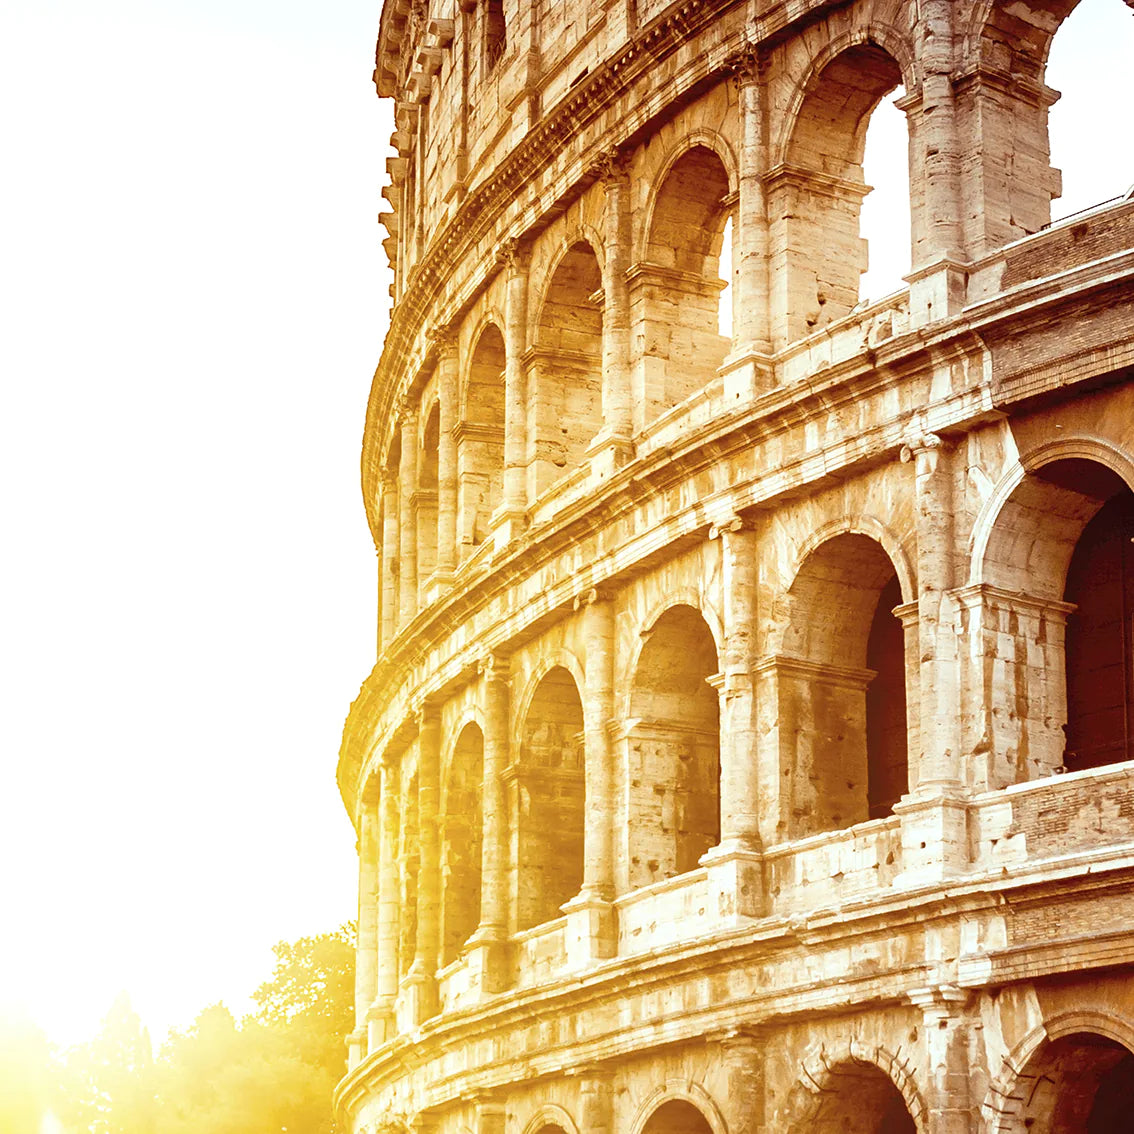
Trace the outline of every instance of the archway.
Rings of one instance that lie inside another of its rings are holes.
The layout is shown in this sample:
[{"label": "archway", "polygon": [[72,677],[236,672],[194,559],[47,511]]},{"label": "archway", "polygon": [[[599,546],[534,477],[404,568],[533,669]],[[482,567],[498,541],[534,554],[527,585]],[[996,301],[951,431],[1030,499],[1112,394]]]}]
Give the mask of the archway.
[{"label": "archway", "polygon": [[629,794],[630,884],[634,888],[697,868],[701,856],[720,841],[719,701],[717,691],[708,681],[719,671],[715,639],[699,610],[681,603],[664,611],[648,632],[634,673],[630,703],[628,790]]},{"label": "archway", "polygon": [[789,1127],[790,1134],[916,1134],[917,1126],[902,1094],[892,1080],[875,1064],[862,1060],[850,1059],[831,1067],[824,1075],[819,1091],[805,1091],[797,1087],[795,1094],[796,1117]]},{"label": "archway", "polygon": [[1116,1040],[1090,1032],[1077,1032],[1052,1040],[1045,1041],[1024,1067],[1007,1101],[1009,1113],[1002,1116],[995,1129],[1001,1134],[1123,1134],[1130,1129],[1129,1110],[1134,1094],[1134,1054]]},{"label": "archway", "polygon": [[650,1116],[644,1125],[641,1134],[713,1134],[712,1128],[703,1113],[692,1103],[683,1099],[670,1099],[659,1106]]},{"label": "archway", "polygon": [[791,788],[779,815],[786,839],[845,827],[890,813],[893,804],[908,788],[904,629],[891,611],[902,599],[893,563],[878,541],[859,533],[844,533],[827,540],[807,556],[789,590],[789,618],[775,670],[782,771]]},{"label": "archway", "polygon": [[415,770],[403,792],[398,850],[398,875],[400,882],[399,905],[399,944],[398,949],[399,973],[403,975],[409,972],[415,958],[417,943],[417,901],[420,841],[417,774]]},{"label": "archway", "polygon": [[466,379],[462,418],[458,431],[458,541],[462,559],[486,538],[493,512],[502,500],[503,480],[505,416],[505,344],[500,330],[491,322],[482,331],[472,354]]},{"label": "archway", "polygon": [[1134,534],[1134,495],[1122,477],[1105,465],[1079,456],[1054,460],[1025,475],[1002,505],[991,528],[980,566],[983,585],[975,631],[981,635],[980,653],[983,688],[1013,690],[1013,712],[997,712],[993,703],[982,709],[990,754],[989,787],[1037,778],[1063,767],[1079,769],[1131,758],[1134,727],[1134,660],[1127,630],[1134,607],[1134,564],[1129,540]]},{"label": "archway", "polygon": [[482,843],[483,736],[479,727],[470,721],[461,731],[453,751],[442,804],[441,857],[442,887],[442,964],[446,965],[457,958],[463,945],[477,928],[480,916]]},{"label": "archway", "polygon": [[670,167],[657,191],[649,224],[644,259],[631,280],[631,316],[637,338],[644,343],[644,352],[635,367],[635,424],[638,429],[711,382],[727,353],[730,341],[720,334],[720,294],[727,284],[721,277],[721,255],[725,226],[730,214],[728,173],[720,157],[705,144],[692,146]]},{"label": "archway", "polygon": [[560,916],[560,906],[576,895],[582,887],[585,795],[583,755],[583,709],[575,679],[564,666],[555,666],[544,675],[534,692],[522,726],[519,764],[511,769],[511,805],[514,846],[516,929],[523,930]]},{"label": "archway", "polygon": [[591,245],[579,240],[565,253],[551,277],[538,319],[535,349],[529,353],[528,387],[529,495],[532,499],[564,473],[579,465],[586,448],[602,426],[602,345],[601,270]]},{"label": "archway", "polygon": [[773,336],[777,346],[788,344],[848,314],[859,301],[861,276],[868,266],[867,250],[860,236],[860,208],[869,189],[864,180],[863,161],[868,123],[880,101],[902,83],[901,69],[892,56],[874,42],[850,46],[830,61],[812,78],[801,104],[786,147],[782,170],[771,186],[769,214],[773,219]]}]

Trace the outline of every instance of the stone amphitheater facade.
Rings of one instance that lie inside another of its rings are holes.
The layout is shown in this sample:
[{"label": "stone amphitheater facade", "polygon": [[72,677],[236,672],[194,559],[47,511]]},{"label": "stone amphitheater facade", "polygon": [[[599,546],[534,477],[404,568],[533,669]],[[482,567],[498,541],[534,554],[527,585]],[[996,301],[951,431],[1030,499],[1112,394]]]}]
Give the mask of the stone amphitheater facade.
[{"label": "stone amphitheater facade", "polygon": [[[380,95],[397,99],[384,244],[395,271],[393,317],[367,410],[362,467],[365,506],[380,559],[380,658],[348,715],[337,782],[359,836],[357,1021],[336,1103],[340,1128],[360,1134],[737,1134],[1129,1131],[1134,1085],[1134,548],[1134,199],[1117,199],[1054,226],[1045,58],[1071,0],[385,0],[374,76]],[[863,133],[874,106],[898,86],[909,132],[912,269],[900,294],[860,304]],[[732,306],[731,334],[719,333],[722,290]]]}]

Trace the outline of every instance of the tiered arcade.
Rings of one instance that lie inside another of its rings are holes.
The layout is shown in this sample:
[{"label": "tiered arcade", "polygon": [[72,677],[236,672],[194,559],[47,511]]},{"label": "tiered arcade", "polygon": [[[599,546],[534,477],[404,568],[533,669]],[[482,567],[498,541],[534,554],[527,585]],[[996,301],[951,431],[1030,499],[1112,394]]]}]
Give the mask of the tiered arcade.
[{"label": "tiered arcade", "polygon": [[[804,1134],[1097,1133],[1122,1130],[1134,1084],[1134,199],[1117,199],[1051,226],[1060,177],[1048,157],[1045,57],[1074,0],[385,0],[375,75],[380,95],[397,99],[385,248],[395,269],[393,319],[368,406],[363,457],[365,505],[380,558],[380,656],[347,720],[337,775],[360,849],[357,1020],[336,1107],[344,1130],[374,1134]],[[873,109],[898,86],[909,130],[912,268],[902,292],[860,303],[863,138]]]}]

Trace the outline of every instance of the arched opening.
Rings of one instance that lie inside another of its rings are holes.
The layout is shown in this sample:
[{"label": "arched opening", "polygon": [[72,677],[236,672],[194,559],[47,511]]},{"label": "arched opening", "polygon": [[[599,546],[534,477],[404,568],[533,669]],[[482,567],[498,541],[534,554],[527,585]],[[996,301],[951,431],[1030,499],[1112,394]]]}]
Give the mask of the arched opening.
[{"label": "arched opening", "polygon": [[417,900],[420,840],[418,798],[418,778],[415,770],[403,792],[398,857],[398,872],[400,883],[399,906],[399,971],[402,976],[408,973],[416,954],[417,926]]},{"label": "arched opening", "polygon": [[718,333],[721,337],[732,340],[734,322],[733,305],[736,289],[734,285],[734,228],[733,219],[730,214],[725,222],[722,238],[719,271],[725,286],[720,293],[718,309]]},{"label": "arched opening", "polygon": [[478,926],[480,917],[482,842],[483,736],[477,724],[469,723],[462,729],[454,749],[446,782],[442,806],[441,853],[442,892],[442,964],[447,965],[458,957],[462,947]]},{"label": "arched opening", "polygon": [[486,73],[490,72],[504,55],[507,45],[507,39],[503,0],[484,0],[483,15],[483,47]]},{"label": "arched opening", "polygon": [[988,752],[988,787],[999,787],[1047,775],[1063,767],[1080,770],[1131,758],[1130,736],[1134,723],[1130,621],[1134,605],[1130,540],[1133,535],[1134,496],[1123,479],[1107,467],[1085,458],[1058,459],[1025,476],[1001,507],[988,538],[982,565],[984,585],[971,629],[981,637],[972,650],[983,668],[980,687],[1012,696],[1010,711],[997,702],[982,706],[983,746]]},{"label": "arched opening", "polygon": [[505,347],[502,334],[494,324],[488,324],[481,333],[472,354],[467,375],[462,418],[457,430],[458,462],[458,541],[462,559],[487,537],[493,512],[501,502],[503,490],[505,407],[504,371],[505,367]]},{"label": "arched opening", "polygon": [[[980,155],[971,172],[971,190],[979,206],[971,209],[970,253],[981,254],[1041,228],[1055,215],[1065,216],[1125,191],[1134,180],[1127,147],[1113,145],[1113,122],[1102,108],[1123,105],[1128,99],[1128,62],[1134,47],[1134,18],[1120,0],[994,0],[981,31],[976,66],[1004,91],[994,99],[980,95],[990,84],[971,84],[960,101],[961,121],[969,123],[969,146]],[[1052,200],[1062,198],[1053,211]]]},{"label": "arched opening", "polygon": [[843,533],[823,543],[806,558],[788,592],[789,621],[784,631],[782,654],[774,660],[782,780],[790,786],[780,811],[779,825],[784,838],[796,838],[826,830],[837,830],[890,813],[894,802],[908,790],[904,628],[892,612],[902,597],[893,564],[880,544],[863,534]]},{"label": "arched opening", "polygon": [[661,1104],[651,1115],[643,1127],[642,1134],[712,1134],[712,1128],[701,1111],[690,1102],[680,1099],[672,1099]]},{"label": "arched opening", "polygon": [[529,495],[533,499],[565,472],[579,466],[586,448],[602,426],[602,342],[601,269],[592,247],[583,240],[570,247],[552,275],[539,316],[535,349],[529,353],[528,387]]},{"label": "arched opening", "polygon": [[510,781],[514,847],[516,929],[523,930],[561,916],[559,907],[579,893],[583,879],[584,810],[585,802],[582,702],[573,675],[563,666],[555,666],[541,679],[534,693],[522,726],[519,764],[511,769]]},{"label": "arched opening", "polygon": [[642,354],[635,358],[635,424],[638,429],[702,388],[713,379],[731,344],[720,332],[721,293],[728,284],[721,276],[722,241],[730,210],[728,174],[719,156],[705,145],[695,145],[669,169],[656,196],[648,232],[645,262],[636,266],[630,282],[631,317]]},{"label": "arched opening", "polygon": [[1123,1134],[1130,1129],[1129,1109],[1134,1095],[1134,1055],[1125,1046],[1110,1038],[1089,1032],[1079,1032],[1045,1042],[1026,1065],[1010,1100],[1016,1109],[1007,1125],[1002,1122],[998,1129],[1043,1134]]},{"label": "arched opening", "polygon": [[911,245],[910,140],[906,113],[896,105],[906,92],[900,85],[880,101],[868,120],[862,162],[864,180],[870,189],[862,203],[860,215],[860,236],[866,243],[867,265],[859,280],[859,298],[862,303],[874,302],[906,287],[905,277],[911,272]]},{"label": "arched opening", "polygon": [[440,405],[435,400],[426,418],[422,436],[416,509],[418,538],[417,557],[419,588],[424,590],[424,584],[436,567],[438,540],[438,454],[440,419]]},{"label": "arched opening", "polygon": [[1064,765],[1071,771],[1102,766],[1134,758],[1134,661],[1130,629],[1134,622],[1134,495],[1123,484],[1086,524],[1071,557],[1063,600],[1076,605],[1069,617],[1066,636],[1067,742]]},{"label": "arched opening", "polygon": [[1129,99],[1129,62],[1134,56],[1134,14],[1122,0],[1081,0],[1053,37],[1044,82],[1062,93],[1049,114],[1051,164],[1061,171],[1061,194],[1053,209],[1053,219],[1062,218],[1123,193],[1134,184],[1134,166],[1129,145],[1114,145],[1113,122],[1099,108],[1124,105]]},{"label": "arched opening", "polygon": [[902,1094],[889,1077],[875,1064],[857,1060],[848,1060],[835,1066],[824,1076],[821,1090],[808,1095],[802,1107],[806,1116],[791,1124],[791,1134],[916,1134],[917,1128]]},{"label": "arched opening", "polygon": [[[782,167],[770,186],[769,216],[772,220],[773,279],[773,334],[778,346],[792,342],[850,313],[860,300],[860,278],[868,266],[867,248],[860,231],[860,210],[868,189],[862,167],[868,125],[880,101],[902,83],[899,65],[885,50],[871,42],[850,47],[827,64],[811,83],[794,124]],[[893,246],[901,239],[896,232],[883,243]],[[909,226],[904,231],[908,263]],[[896,227],[891,216],[886,227]]]},{"label": "arched opening", "polygon": [[720,841],[719,705],[717,691],[709,681],[719,670],[715,640],[701,613],[684,603],[667,609],[648,632],[634,674],[630,703],[628,790],[628,834],[630,841],[630,886],[634,888],[695,869],[704,853]]}]

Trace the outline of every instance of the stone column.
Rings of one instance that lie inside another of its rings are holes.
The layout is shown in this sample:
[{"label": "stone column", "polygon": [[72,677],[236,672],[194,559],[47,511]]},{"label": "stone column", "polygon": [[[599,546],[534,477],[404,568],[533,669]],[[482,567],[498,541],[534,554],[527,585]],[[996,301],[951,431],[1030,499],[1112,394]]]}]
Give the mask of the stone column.
[{"label": "stone column", "polygon": [[436,977],[440,954],[440,932],[439,793],[441,735],[439,708],[428,700],[419,710],[418,729],[418,791],[419,869],[417,887],[417,921],[415,957],[405,984],[412,1004],[410,1015],[415,1024],[421,1023],[437,1012]]},{"label": "stone column", "polygon": [[483,816],[480,924],[467,944],[468,961],[478,975],[482,993],[488,994],[502,991],[508,983],[506,948],[509,918],[508,897],[508,864],[509,850],[504,776],[509,760],[509,676],[507,659],[490,654],[482,663],[482,693],[484,709],[484,747],[482,808]]},{"label": "stone column", "polygon": [[355,996],[355,1027],[348,1040],[348,1066],[353,1069],[367,1054],[367,1017],[377,990],[377,933],[379,822],[377,793],[371,792],[368,785],[362,798],[357,845],[359,861],[358,911],[356,937]]},{"label": "stone column", "polygon": [[769,1129],[766,1119],[764,1033],[758,1028],[731,1028],[719,1037],[725,1080],[722,1096],[727,1106],[725,1117],[730,1134],[762,1134]]},{"label": "stone column", "polygon": [[382,581],[381,624],[380,631],[382,648],[387,648],[396,632],[399,618],[399,535],[398,481],[394,474],[384,470],[382,474]]},{"label": "stone column", "polygon": [[632,425],[630,377],[630,302],[626,275],[631,259],[629,157],[612,148],[603,157],[598,168],[605,192],[603,281],[602,402],[603,426],[590,447],[594,458],[599,461],[603,472],[613,472],[632,456]]},{"label": "stone column", "polygon": [[710,528],[710,539],[720,539],[722,588],[723,638],[718,679],[714,681],[720,698],[720,804],[721,842],[701,859],[710,868],[710,884],[723,915],[759,916],[763,911],[764,893],[759,825],[758,772],[756,758],[756,700],[753,664],[757,593],[757,536],[750,521],[735,516]]},{"label": "stone column", "polygon": [[910,281],[911,319],[916,325],[953,315],[964,306],[966,289],[965,256],[963,248],[960,183],[962,158],[954,91],[954,0],[923,0],[918,41],[922,78],[919,95],[902,98],[897,105],[907,113],[913,163],[911,174],[911,208],[914,242]]},{"label": "stone column", "polygon": [[908,995],[911,1002],[922,1011],[924,1024],[920,1032],[923,1038],[928,1076],[922,1094],[926,1103],[925,1134],[968,1134],[977,1128],[977,1105],[971,1094],[972,1069],[970,1020],[966,1010],[967,992],[954,986],[944,985],[910,991]]},{"label": "stone column", "polygon": [[768,171],[765,102],[765,91],[759,59],[754,49],[749,49],[734,61],[740,108],[741,126],[738,215],[734,240],[736,289],[733,347],[729,363],[746,363],[747,369],[735,373],[748,378],[752,394],[771,385],[771,370],[767,358],[771,351],[769,316],[769,232],[764,178]]},{"label": "stone column", "polygon": [[436,578],[441,585],[448,585],[457,564],[456,531],[458,471],[457,462],[456,428],[459,417],[459,384],[457,338],[453,329],[447,326],[436,330],[432,336],[437,352],[437,374],[440,409],[438,448],[438,522]]},{"label": "stone column", "polygon": [[400,914],[399,839],[400,811],[398,795],[399,776],[397,766],[384,758],[380,766],[378,826],[376,929],[376,975],[374,1000],[367,1015],[368,1050],[373,1051],[394,1035],[394,1014],[399,982],[399,946]]},{"label": "stone column", "polygon": [[610,728],[614,715],[614,607],[608,596],[592,588],[575,599],[575,611],[582,611],[585,666],[583,703],[585,788],[584,873],[581,893],[562,907],[568,918],[568,960],[572,967],[581,967],[595,959],[614,956],[617,948],[615,917],[611,902],[614,896],[613,816],[615,800],[614,759]]},{"label": "stone column", "polygon": [[527,322],[529,249],[518,241],[508,241],[498,256],[504,268],[506,283],[505,312],[505,422],[503,500],[493,519],[496,549],[500,548],[522,531],[526,521],[526,376],[524,358],[527,346]]},{"label": "stone column", "polygon": [[417,606],[417,581],[416,558],[417,526],[412,501],[417,490],[417,409],[406,400],[401,405],[401,445],[399,475],[399,523],[400,531],[399,548],[399,621],[403,626],[414,616]]},{"label": "stone column", "polygon": [[910,795],[895,805],[894,812],[902,817],[903,878],[929,881],[965,868],[968,861],[965,792],[962,780],[959,719],[961,709],[955,621],[955,601],[951,593],[954,580],[954,535],[951,449],[935,434],[924,432],[915,421],[908,430],[900,459],[914,465],[917,533],[918,617],[918,656],[920,660],[919,751],[910,753]]},{"label": "stone column", "polygon": [[579,1134],[613,1134],[614,1114],[613,1071],[602,1066],[583,1066],[568,1073],[578,1076],[578,1116]]}]

